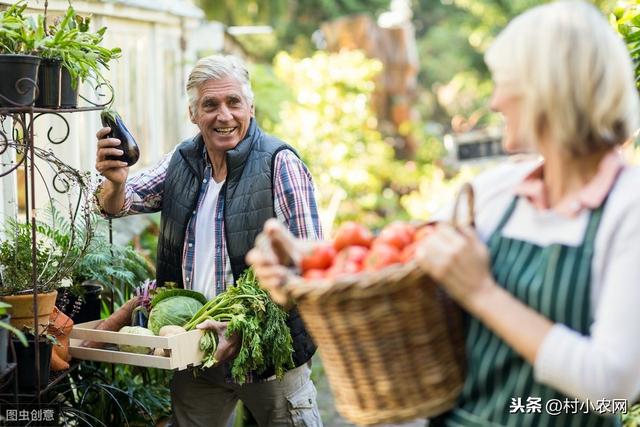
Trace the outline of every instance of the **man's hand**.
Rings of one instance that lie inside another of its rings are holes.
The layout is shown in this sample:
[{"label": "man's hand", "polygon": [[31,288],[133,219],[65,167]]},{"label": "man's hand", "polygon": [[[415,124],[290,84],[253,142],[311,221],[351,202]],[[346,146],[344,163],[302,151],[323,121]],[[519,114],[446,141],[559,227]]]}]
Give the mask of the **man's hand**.
[{"label": "man's hand", "polygon": [[95,166],[97,171],[103,176],[117,187],[122,186],[126,181],[129,169],[126,162],[118,160],[107,160],[107,156],[121,156],[124,152],[117,148],[121,143],[119,139],[113,138],[105,138],[111,130],[108,126],[99,130],[96,135],[98,140]]},{"label": "man's hand", "polygon": [[219,365],[234,358],[240,350],[241,338],[239,334],[235,333],[228,337],[225,337],[228,325],[228,322],[220,322],[211,320],[207,320],[195,326],[196,328],[204,330],[214,330],[218,338],[218,345],[214,357]]}]

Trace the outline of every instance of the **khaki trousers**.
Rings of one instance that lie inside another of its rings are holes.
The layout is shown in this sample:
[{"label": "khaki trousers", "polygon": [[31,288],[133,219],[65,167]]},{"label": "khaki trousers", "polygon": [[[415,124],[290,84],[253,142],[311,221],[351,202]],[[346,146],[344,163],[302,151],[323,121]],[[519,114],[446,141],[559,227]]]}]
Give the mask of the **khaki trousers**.
[{"label": "khaki trousers", "polygon": [[174,375],[171,385],[171,395],[174,421],[173,426],[186,427],[225,427],[239,399],[252,414],[260,427],[323,427],[316,401],[316,389],[310,378],[310,368],[305,364],[286,373],[283,379],[242,385],[226,383],[224,367],[215,367],[201,371],[195,379],[191,370],[178,371]]}]

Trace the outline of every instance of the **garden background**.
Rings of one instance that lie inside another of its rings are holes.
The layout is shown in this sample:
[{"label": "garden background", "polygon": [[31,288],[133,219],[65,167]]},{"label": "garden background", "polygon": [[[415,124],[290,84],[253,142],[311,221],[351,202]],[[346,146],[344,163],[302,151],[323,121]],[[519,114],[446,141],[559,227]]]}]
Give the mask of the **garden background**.
[{"label": "garden background", "polygon": [[[427,219],[451,197],[456,188],[488,165],[504,159],[494,143],[500,139],[500,118],[487,108],[492,86],[482,55],[499,30],[515,15],[543,1],[527,0],[237,0],[167,0],[163,2],[112,0],[72,2],[78,13],[93,14],[95,26],[107,25],[106,45],[122,47],[122,57],[106,74],[114,86],[115,104],[141,145],[141,161],[132,172],[150,165],[195,130],[187,119],[187,105],[184,90],[185,76],[198,57],[217,52],[235,53],[250,63],[258,121],[264,129],[295,146],[314,175],[325,234],[346,220],[356,220],[375,230],[395,220]],[[171,374],[165,371],[93,365],[78,382],[89,381],[94,391],[91,404],[81,409],[108,425],[152,425],[168,417],[170,406],[167,385]],[[152,276],[159,216],[113,221],[116,243],[127,256],[115,257],[108,251],[98,251],[99,261],[110,267],[103,301],[114,300],[116,306],[123,303],[141,280]],[[96,131],[100,126],[97,114],[71,119],[72,134],[69,143],[53,149],[58,156],[80,170],[93,170]],[[628,43],[634,59],[640,58],[639,2],[594,1]],[[319,384],[319,398],[325,427],[348,426],[335,412],[319,359],[314,364],[314,378]],[[10,183],[3,181],[0,208],[3,215],[12,216],[21,209],[20,177]],[[50,2],[49,9],[53,16],[67,8],[66,2]],[[240,411],[235,426],[251,425],[251,419]],[[632,143],[626,151],[635,162],[640,156]],[[97,234],[105,243],[109,231],[103,223]],[[46,133],[50,122],[42,122],[35,133]],[[40,1],[28,3],[34,13],[43,7]],[[477,147],[465,157],[463,147]],[[104,303],[103,317],[111,311],[108,303]],[[0,7],[16,2],[0,0]],[[133,269],[132,275],[116,273]]]}]

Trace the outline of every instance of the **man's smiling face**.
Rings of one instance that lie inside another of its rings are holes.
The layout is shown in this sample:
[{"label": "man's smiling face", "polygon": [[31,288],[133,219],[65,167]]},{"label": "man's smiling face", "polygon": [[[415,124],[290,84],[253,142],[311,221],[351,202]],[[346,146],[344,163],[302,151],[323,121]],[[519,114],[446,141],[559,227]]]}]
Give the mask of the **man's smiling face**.
[{"label": "man's smiling face", "polygon": [[218,80],[208,80],[199,88],[197,110],[190,112],[192,122],[198,126],[203,137],[208,152],[216,152],[221,154],[235,147],[246,135],[253,113],[253,108],[244,97],[240,83],[234,77],[226,77]]}]

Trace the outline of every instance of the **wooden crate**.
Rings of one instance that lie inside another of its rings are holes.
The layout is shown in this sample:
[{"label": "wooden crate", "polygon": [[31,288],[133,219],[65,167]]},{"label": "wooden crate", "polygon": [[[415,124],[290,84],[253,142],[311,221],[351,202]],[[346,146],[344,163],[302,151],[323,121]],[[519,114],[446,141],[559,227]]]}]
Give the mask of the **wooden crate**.
[{"label": "wooden crate", "polygon": [[[199,340],[203,333],[200,329],[167,337],[137,335],[133,334],[107,331],[94,330],[100,320],[75,325],[70,335],[70,353],[72,357],[78,359],[131,365],[164,369],[174,369],[183,370],[190,366],[200,365],[203,355],[199,347]],[[169,349],[170,356],[158,356],[150,354],[139,354],[107,349],[89,348],[79,346],[85,340],[109,344],[124,344],[157,348]]]}]

